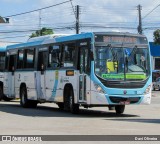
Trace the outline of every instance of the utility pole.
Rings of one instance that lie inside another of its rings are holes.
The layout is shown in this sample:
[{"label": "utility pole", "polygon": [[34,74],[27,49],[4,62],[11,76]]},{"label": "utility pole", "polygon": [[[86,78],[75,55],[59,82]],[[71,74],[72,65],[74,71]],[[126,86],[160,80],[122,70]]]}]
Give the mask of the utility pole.
[{"label": "utility pole", "polygon": [[79,5],[77,5],[76,8],[76,34],[79,34]]},{"label": "utility pole", "polygon": [[39,10],[39,35],[42,36],[41,25],[41,10]]},{"label": "utility pole", "polygon": [[136,6],[138,7],[138,11],[139,19],[139,24],[137,29],[139,34],[142,34],[143,32],[142,27],[142,23],[141,12],[142,8],[141,5]]}]

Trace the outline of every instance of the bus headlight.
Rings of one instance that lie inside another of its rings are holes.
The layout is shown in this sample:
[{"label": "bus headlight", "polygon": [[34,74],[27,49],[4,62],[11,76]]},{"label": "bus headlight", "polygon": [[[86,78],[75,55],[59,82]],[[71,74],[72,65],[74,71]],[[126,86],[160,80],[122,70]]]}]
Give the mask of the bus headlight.
[{"label": "bus headlight", "polygon": [[103,89],[97,84],[94,83],[94,86],[96,90],[100,93],[105,93]]},{"label": "bus headlight", "polygon": [[151,85],[149,85],[146,89],[144,93],[144,94],[148,94],[149,93],[151,89]]}]

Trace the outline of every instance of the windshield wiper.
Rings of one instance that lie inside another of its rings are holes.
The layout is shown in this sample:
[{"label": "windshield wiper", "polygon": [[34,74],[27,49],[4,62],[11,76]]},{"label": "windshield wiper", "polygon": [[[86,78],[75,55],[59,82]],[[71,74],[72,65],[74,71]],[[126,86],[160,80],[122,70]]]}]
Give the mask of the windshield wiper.
[{"label": "windshield wiper", "polygon": [[111,44],[108,44],[108,47],[111,51],[113,57],[113,61],[117,61],[117,52],[116,55],[113,49]]},{"label": "windshield wiper", "polygon": [[128,58],[128,60],[131,60],[136,52],[137,48],[138,48],[136,44],[135,46],[130,54]]}]

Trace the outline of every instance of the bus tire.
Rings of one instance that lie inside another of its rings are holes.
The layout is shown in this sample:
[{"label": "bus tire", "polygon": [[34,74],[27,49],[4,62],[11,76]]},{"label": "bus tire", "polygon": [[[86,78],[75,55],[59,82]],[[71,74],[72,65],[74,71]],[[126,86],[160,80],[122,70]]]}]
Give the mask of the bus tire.
[{"label": "bus tire", "polygon": [[79,112],[79,104],[75,104],[74,101],[74,97],[73,90],[71,90],[70,93],[69,97],[70,101],[70,103],[69,101],[70,107],[69,105],[71,113],[76,114],[80,113]]},{"label": "bus tire", "polygon": [[25,108],[36,108],[37,106],[37,101],[29,100],[28,101],[27,95],[27,91],[26,87],[22,87],[20,90],[20,105]]},{"label": "bus tire", "polygon": [[20,90],[20,105],[25,108],[27,108],[29,106],[27,96],[27,92],[26,87],[22,87]]},{"label": "bus tire", "polygon": [[125,105],[117,105],[115,106],[116,114],[123,114],[123,113],[125,109]]},{"label": "bus tire", "polygon": [[74,114],[78,114],[79,112],[79,104],[75,104],[74,101],[74,96],[72,88],[67,86],[66,88],[65,86],[64,93],[64,110],[69,111]]},{"label": "bus tire", "polygon": [[1,85],[0,88],[0,102],[3,98],[3,90]]}]

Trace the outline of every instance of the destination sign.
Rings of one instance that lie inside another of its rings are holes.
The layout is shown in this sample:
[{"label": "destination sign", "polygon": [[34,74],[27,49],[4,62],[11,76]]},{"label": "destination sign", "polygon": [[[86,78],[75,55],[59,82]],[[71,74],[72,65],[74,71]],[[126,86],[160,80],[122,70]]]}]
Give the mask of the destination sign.
[{"label": "destination sign", "polygon": [[103,36],[103,41],[109,43],[109,42],[118,43],[124,42],[125,43],[136,43],[137,42],[137,38],[133,37],[126,37],[112,36]]},{"label": "destination sign", "polygon": [[110,44],[114,43],[115,44],[123,44],[121,43],[130,44],[148,44],[147,39],[144,37],[127,36],[109,35],[96,35],[95,37],[95,41],[98,42],[110,43]]}]

